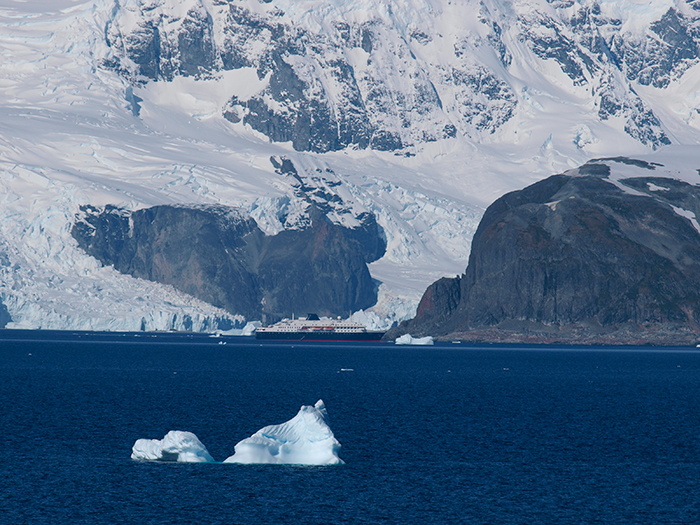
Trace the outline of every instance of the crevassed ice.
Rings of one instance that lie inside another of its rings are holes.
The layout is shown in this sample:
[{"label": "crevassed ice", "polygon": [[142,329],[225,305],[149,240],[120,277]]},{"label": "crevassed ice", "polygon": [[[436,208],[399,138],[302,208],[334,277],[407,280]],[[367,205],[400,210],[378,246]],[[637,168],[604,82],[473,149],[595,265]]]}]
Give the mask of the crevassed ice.
[{"label": "crevassed ice", "polygon": [[162,440],[154,439],[140,439],[136,441],[132,449],[132,453],[131,458],[135,460],[148,461],[167,461],[187,463],[215,462],[212,457],[196,435],[190,432],[173,430],[166,434]]},{"label": "crevassed ice", "polygon": [[239,442],[235,447],[235,453],[224,461],[224,463],[263,464],[333,465],[345,463],[337,456],[342,445],[336,440],[328,424],[328,415],[323,401],[319,400],[314,406],[302,406],[295,417],[283,424],[266,426],[247,438]]}]

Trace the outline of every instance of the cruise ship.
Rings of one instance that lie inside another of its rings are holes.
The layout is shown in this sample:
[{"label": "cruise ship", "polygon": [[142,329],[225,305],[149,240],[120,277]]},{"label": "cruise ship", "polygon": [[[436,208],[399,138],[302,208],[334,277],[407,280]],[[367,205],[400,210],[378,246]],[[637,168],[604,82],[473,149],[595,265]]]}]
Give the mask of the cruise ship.
[{"label": "cruise ship", "polygon": [[286,319],[271,326],[256,329],[256,339],[265,340],[292,340],[315,341],[380,341],[385,333],[384,331],[369,331],[363,324],[347,320],[319,319],[317,314],[308,314],[306,318]]}]

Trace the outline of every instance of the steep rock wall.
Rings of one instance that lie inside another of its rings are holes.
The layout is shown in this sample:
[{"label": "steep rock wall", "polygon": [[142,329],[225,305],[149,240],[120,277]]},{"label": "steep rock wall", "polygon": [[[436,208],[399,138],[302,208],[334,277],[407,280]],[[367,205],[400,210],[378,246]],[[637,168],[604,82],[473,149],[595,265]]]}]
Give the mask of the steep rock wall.
[{"label": "steep rock wall", "polygon": [[368,220],[356,231],[333,224],[318,210],[310,212],[311,226],[302,230],[287,230],[273,236],[265,236],[252,218],[237,209],[220,206],[161,206],[130,212],[114,207],[102,209],[86,206],[72,229],[72,235],[83,249],[103,263],[132,276],[171,285],[177,289],[235,314],[241,314],[250,319],[260,319],[264,313],[270,321],[296,313],[311,311],[324,315],[343,315],[372,306],[376,301],[376,290],[366,265],[383,254],[381,238],[376,221]]},{"label": "steep rock wall", "polygon": [[[552,177],[501,198],[488,208],[474,237],[468,266],[463,277],[440,280],[427,289],[414,320],[404,323],[392,336],[407,332],[468,339],[588,342],[624,342],[689,343],[700,337],[700,226],[695,218],[700,215],[700,188],[684,181],[653,177],[654,166],[627,158],[595,160],[575,171]],[[648,171],[648,176],[611,180],[609,163],[639,163],[640,171]]]}]

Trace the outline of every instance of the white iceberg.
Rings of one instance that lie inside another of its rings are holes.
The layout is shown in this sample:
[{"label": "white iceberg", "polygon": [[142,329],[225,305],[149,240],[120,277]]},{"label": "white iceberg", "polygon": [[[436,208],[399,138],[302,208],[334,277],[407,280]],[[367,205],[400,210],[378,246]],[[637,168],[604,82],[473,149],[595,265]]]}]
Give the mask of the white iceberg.
[{"label": "white iceberg", "polygon": [[434,343],[433,338],[430,336],[419,338],[415,338],[408,334],[399,337],[395,340],[395,344],[400,345],[433,345]]},{"label": "white iceberg", "polygon": [[132,449],[132,453],[131,458],[135,460],[148,461],[166,461],[188,463],[194,463],[215,462],[204,445],[199,440],[196,435],[190,432],[172,430],[166,434],[162,440],[154,439],[140,439],[136,441]]},{"label": "white iceberg", "polygon": [[229,336],[254,336],[256,329],[262,326],[262,323],[259,321],[251,321],[246,324],[242,329],[236,328],[224,331],[216,331],[213,335],[214,337]]},{"label": "white iceberg", "polygon": [[259,464],[333,465],[345,463],[337,456],[341,447],[328,424],[328,415],[323,401],[319,400],[314,406],[302,406],[297,415],[285,423],[264,427],[251,436],[239,442],[235,447],[235,453],[224,461],[224,463]]}]

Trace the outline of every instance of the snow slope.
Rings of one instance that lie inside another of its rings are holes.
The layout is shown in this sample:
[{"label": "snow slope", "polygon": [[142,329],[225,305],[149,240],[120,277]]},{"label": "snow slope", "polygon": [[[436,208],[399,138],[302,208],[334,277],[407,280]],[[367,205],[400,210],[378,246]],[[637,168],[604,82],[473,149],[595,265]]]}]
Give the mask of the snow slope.
[{"label": "snow slope", "polygon": [[[577,86],[550,60],[536,59],[509,33],[512,55],[508,76],[517,103],[514,115],[491,133],[467,133],[430,142],[414,142],[409,155],[351,147],[322,154],[296,151],[289,142],[275,143],[243,123],[232,124],[221,116],[233,93],[242,98],[260,92],[263,86],[253,67],[217,72],[205,77],[175,75],[171,81],[136,82],[100,65],[109,52],[104,33],[118,6],[112,1],[41,0],[0,5],[0,241],[0,299],[14,321],[8,327],[124,330],[155,329],[217,330],[243,326],[243,320],[164,286],[121,275],[80,252],[69,230],[80,205],[119,205],[131,209],[171,203],[215,203],[243,207],[270,234],[284,227],[278,217],[293,215],[297,206],[290,183],[276,174],[270,156],[287,157],[306,175],[329,169],[342,184],[343,197],[352,210],[374,212],[388,239],[387,255],[370,266],[371,275],[381,283],[379,304],[370,312],[379,322],[410,317],[425,287],[439,277],[464,272],[472,237],[484,208],[502,194],[597,157],[624,155],[653,159],[660,154],[672,164],[682,157],[692,166],[700,134],[700,67],[697,63],[664,88],[635,83],[634,89],[664,122],[664,129],[675,145],[657,152],[622,131],[626,123],[614,116],[604,121],[594,116],[583,87]],[[278,7],[284,11],[286,19],[321,32],[334,18],[358,23],[378,18],[397,31],[386,39],[419,31],[431,38],[427,45],[409,47],[419,61],[436,64],[457,39],[491,68],[504,70],[497,57],[481,47],[483,27],[474,21],[475,3],[432,0],[365,2],[274,1],[269,4],[250,0],[236,3],[263,14]],[[625,28],[636,35],[672,3],[602,2],[603,11],[625,13]],[[175,19],[196,4],[213,9],[213,2],[165,2]],[[441,92],[447,114],[460,108],[460,93]],[[158,1],[122,2],[126,14]],[[483,3],[505,18],[510,10],[497,3]],[[428,130],[438,116],[412,121]],[[513,11],[531,9],[526,1],[511,5]],[[551,9],[542,2],[532,2],[537,9]],[[394,79],[401,90],[401,76]]]}]

